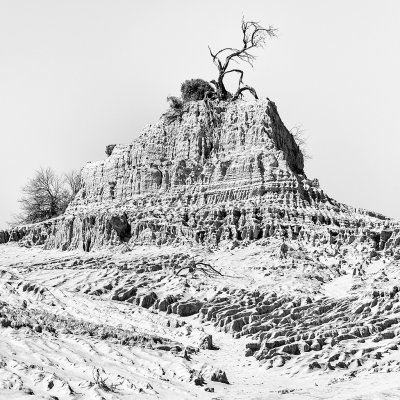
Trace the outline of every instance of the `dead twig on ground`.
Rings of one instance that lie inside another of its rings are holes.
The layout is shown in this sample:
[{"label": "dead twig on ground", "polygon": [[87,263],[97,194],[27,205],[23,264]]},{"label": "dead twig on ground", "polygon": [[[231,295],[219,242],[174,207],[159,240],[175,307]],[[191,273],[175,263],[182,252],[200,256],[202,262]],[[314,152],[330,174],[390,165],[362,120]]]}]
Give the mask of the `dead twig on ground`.
[{"label": "dead twig on ground", "polygon": [[180,275],[183,271],[187,270],[186,272],[186,276],[189,274],[194,274],[197,272],[201,272],[205,275],[210,277],[215,275],[224,276],[222,273],[209,264],[201,261],[199,262],[194,261],[196,260],[190,260],[187,265],[184,266],[179,269],[176,273],[176,275]]},{"label": "dead twig on ground", "polygon": [[105,392],[116,392],[118,385],[113,383],[111,384],[107,383],[107,379],[102,376],[99,368],[93,368],[92,374],[93,376],[94,383],[101,389]]}]

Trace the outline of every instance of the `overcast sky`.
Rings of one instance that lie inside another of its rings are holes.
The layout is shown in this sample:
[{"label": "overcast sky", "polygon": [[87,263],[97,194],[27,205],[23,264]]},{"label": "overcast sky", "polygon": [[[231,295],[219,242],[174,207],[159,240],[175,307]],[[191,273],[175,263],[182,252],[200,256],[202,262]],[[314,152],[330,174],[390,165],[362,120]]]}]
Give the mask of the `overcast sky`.
[{"label": "overcast sky", "polygon": [[306,162],[306,174],[312,178],[317,177],[326,193],[341,202],[377,211],[400,219],[400,181],[399,172],[400,130],[399,105],[400,89],[400,0],[336,0],[240,0],[175,0],[67,0],[0,0],[0,195],[0,228],[18,211],[18,200],[21,188],[40,166],[50,166],[60,173],[80,168],[87,162],[103,158],[105,146],[112,143],[130,143],[146,123],[154,123],[167,107],[166,96],[179,94],[180,83],[187,78],[213,79],[217,75],[206,47],[240,46],[240,22],[242,16],[279,28],[279,38],[269,42],[264,50],[258,51],[254,70],[246,68],[245,82],[255,87],[261,97],[268,97],[277,103],[279,113],[288,128],[301,124],[307,138],[307,150],[312,158]]}]

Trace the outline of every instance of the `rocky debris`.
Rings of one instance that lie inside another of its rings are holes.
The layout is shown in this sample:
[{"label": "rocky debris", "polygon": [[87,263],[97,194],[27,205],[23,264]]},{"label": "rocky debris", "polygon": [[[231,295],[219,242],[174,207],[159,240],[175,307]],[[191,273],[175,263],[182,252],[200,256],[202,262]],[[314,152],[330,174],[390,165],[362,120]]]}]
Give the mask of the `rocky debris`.
[{"label": "rocky debris", "polygon": [[[161,299],[157,299],[154,305],[155,308],[161,311],[166,312],[167,312],[168,308],[171,304],[176,303],[178,299],[176,296],[171,295],[167,295],[167,296]],[[171,307],[170,312],[172,312],[172,308]]]},{"label": "rocky debris", "polygon": [[25,394],[30,395],[34,395],[34,391],[30,388],[22,388],[22,392]]},{"label": "rocky debris", "polygon": [[212,335],[208,334],[201,338],[199,346],[200,349],[210,350],[214,349],[212,338]]},{"label": "rocky debris", "polygon": [[136,287],[131,287],[130,289],[120,288],[117,289],[112,296],[112,300],[123,301],[129,300],[136,297],[137,289]]},{"label": "rocky debris", "polygon": [[203,306],[204,302],[196,299],[190,299],[183,301],[179,301],[179,296],[168,295],[162,299],[155,301],[154,308],[155,308],[161,311],[165,311],[168,314],[172,314],[170,313],[176,314],[182,317],[190,316],[198,313],[202,306]]},{"label": "rocky debris", "polygon": [[225,384],[229,384],[229,382],[228,380],[225,372],[219,369],[214,371],[213,371],[211,375],[211,381],[223,383]]},{"label": "rocky debris", "polygon": [[203,386],[205,383],[204,377],[202,375],[198,375],[193,378],[194,385],[195,384],[197,386]]},{"label": "rocky debris", "polygon": [[[329,369],[348,368],[352,361],[356,361],[355,367],[361,366],[372,356],[366,352],[361,355],[355,349],[360,341],[371,343],[375,352],[380,348],[386,346],[385,339],[400,338],[400,317],[396,316],[396,312],[400,312],[400,298],[397,285],[386,291],[375,291],[368,296],[360,295],[337,300],[324,298],[311,301],[300,297],[296,298],[256,292],[237,291],[225,292],[223,297],[216,297],[213,302],[205,304],[199,314],[203,321],[213,321],[215,326],[236,337],[247,336],[253,340],[246,344],[245,355],[254,357],[270,367],[282,367],[290,360],[301,356],[304,364],[309,363],[309,369],[322,368],[323,364]],[[304,358],[303,354],[310,354],[310,358]]]},{"label": "rocky debris", "polygon": [[16,286],[22,288],[22,291],[25,292],[31,292],[34,294],[43,295],[44,293],[47,289],[36,283],[20,281]]},{"label": "rocky debris", "polygon": [[139,297],[137,297],[136,302],[136,304],[142,307],[147,308],[151,307],[155,302],[157,299],[157,294],[153,292],[151,292],[149,293]]},{"label": "rocky debris", "polygon": [[171,311],[177,314],[182,317],[190,316],[198,313],[198,312],[201,308],[203,304],[201,301],[194,299],[190,299],[190,300],[183,302],[181,302],[177,303],[176,308],[176,312],[174,305],[171,307]]},{"label": "rocky debris", "polygon": [[3,301],[0,305],[0,327],[10,327],[17,330],[24,328],[40,333],[45,331],[54,334],[65,332],[79,334],[84,334],[104,340],[131,346],[145,346],[149,344],[157,345],[160,350],[166,349],[168,351],[177,346],[181,349],[184,347],[168,339],[157,336],[144,333],[139,333],[120,328],[97,324],[59,316],[48,312],[33,309],[25,310],[16,308]]},{"label": "rocky debris", "polygon": [[[290,369],[293,362],[310,370],[361,369],[371,359],[377,360],[380,354],[396,351],[397,342],[387,348],[386,341],[396,340],[400,332],[398,316],[399,284],[389,284],[395,282],[398,264],[378,249],[376,257],[381,265],[388,265],[374,273],[367,279],[365,274],[369,267],[366,246],[365,252],[358,256],[360,261],[353,264],[347,262],[355,257],[347,252],[353,247],[340,246],[337,250],[315,250],[311,255],[300,243],[292,240],[287,242],[286,258],[281,258],[279,240],[268,261],[268,268],[260,267],[260,273],[276,276],[273,287],[277,288],[278,278],[285,282],[292,276],[301,282],[311,280],[308,294],[294,293],[281,294],[271,291],[222,288],[206,298],[194,290],[199,277],[185,278],[177,276],[173,271],[175,265],[181,265],[186,258],[178,252],[169,256],[140,258],[135,261],[127,261],[128,254],[118,262],[103,254],[95,257],[88,254],[71,259],[68,254],[57,263],[50,259],[45,268],[86,268],[90,271],[103,270],[108,271],[100,275],[105,282],[92,289],[82,285],[81,292],[118,301],[123,301],[164,314],[163,326],[176,329],[184,325],[178,319],[198,315],[203,323],[211,322],[219,329],[234,336],[249,338],[242,352],[246,357],[254,357],[267,368],[285,367]],[[40,296],[41,301],[47,302],[51,296],[47,289],[38,283],[21,280],[15,275],[1,268],[0,275],[8,284],[28,297],[21,304],[22,309],[30,306],[32,296]],[[341,279],[349,275],[350,280],[364,284],[362,291],[354,284],[349,295],[336,299],[313,295],[332,280]],[[2,317],[0,324],[4,327],[20,328],[26,326],[39,333],[57,328],[34,322],[27,324]],[[212,335],[202,335],[196,342],[195,348],[213,350]],[[355,355],[353,350],[361,340],[373,347],[373,351]],[[201,285],[214,282],[215,276],[204,276]],[[176,294],[170,294],[164,290],[165,282],[169,282]],[[173,352],[174,346],[162,344],[162,348]],[[147,268],[154,265],[162,265],[161,269]],[[371,283],[375,289],[367,289]],[[187,289],[191,295],[184,294]],[[303,292],[305,287],[300,285]],[[169,314],[175,315],[172,319]]]}]

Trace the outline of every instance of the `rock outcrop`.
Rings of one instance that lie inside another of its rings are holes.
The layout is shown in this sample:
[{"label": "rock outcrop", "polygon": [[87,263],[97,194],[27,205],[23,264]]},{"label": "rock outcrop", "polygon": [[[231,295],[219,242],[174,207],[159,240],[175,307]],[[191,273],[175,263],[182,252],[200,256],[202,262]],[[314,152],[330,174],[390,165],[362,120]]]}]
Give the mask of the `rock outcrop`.
[{"label": "rock outcrop", "polygon": [[104,160],[87,164],[82,171],[83,183],[82,188],[63,216],[42,223],[0,232],[0,243],[22,240],[29,245],[44,244],[46,248],[77,249],[87,250],[124,243],[131,245],[152,243],[159,244],[193,242],[216,246],[225,241],[246,242],[274,236],[291,239],[298,237],[313,242],[349,243],[356,238],[370,241],[373,250],[390,250],[400,246],[400,226],[390,219],[375,213],[349,207],[334,200],[325,194],[316,180],[309,180],[305,174],[303,156],[296,142],[279,117],[275,104],[269,100],[218,102],[199,101],[186,103],[182,112],[176,115],[171,111],[163,115],[155,125],[148,125],[132,144],[107,146],[106,152],[108,157]]},{"label": "rock outcrop", "polygon": [[[140,394],[165,398],[202,398],[205,391],[235,398],[275,397],[299,390],[292,387],[295,378],[306,400],[330,391],[337,398],[335,382],[357,380],[357,386],[364,386],[363,376],[379,373],[399,372],[400,320],[400,224],[379,214],[343,205],[325,194],[317,181],[306,177],[302,152],[280,118],[275,105],[267,99],[250,102],[188,102],[181,111],[168,110],[155,125],[149,125],[131,145],[107,145],[105,160],[87,164],[82,170],[83,186],[63,216],[40,223],[0,232],[0,264],[0,332],[4,340],[0,345],[0,389],[42,396],[56,395],[62,399],[89,393],[100,398],[106,392],[116,398],[136,398]],[[286,377],[290,388],[275,385],[278,377]],[[324,373],[331,375],[331,381],[318,378]],[[311,386],[303,389],[309,375]]]}]

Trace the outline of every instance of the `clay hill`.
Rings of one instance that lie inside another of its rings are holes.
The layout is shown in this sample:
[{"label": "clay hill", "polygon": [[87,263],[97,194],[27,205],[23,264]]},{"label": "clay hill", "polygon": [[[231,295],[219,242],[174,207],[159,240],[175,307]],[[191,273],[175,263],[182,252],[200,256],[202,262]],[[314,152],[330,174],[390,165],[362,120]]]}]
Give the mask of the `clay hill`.
[{"label": "clay hill", "polygon": [[0,231],[0,395],[12,398],[113,399],[133,398],[190,399],[292,399],[369,399],[368,395],[399,397],[400,346],[400,223],[384,216],[337,202],[321,189],[317,179],[307,178],[302,152],[280,117],[275,104],[270,99],[225,102],[212,100],[186,102],[181,110],[169,109],[155,124],[146,126],[132,144],[107,146],[105,159],[87,164],[82,171],[83,185],[64,215],[46,222]]}]

